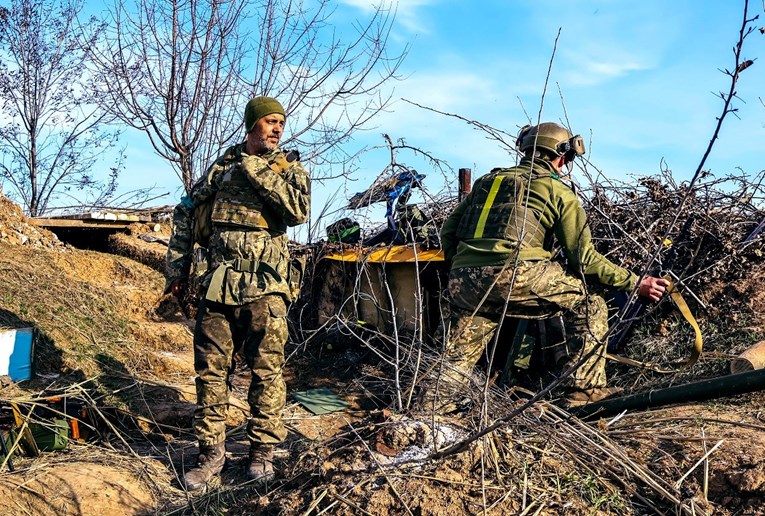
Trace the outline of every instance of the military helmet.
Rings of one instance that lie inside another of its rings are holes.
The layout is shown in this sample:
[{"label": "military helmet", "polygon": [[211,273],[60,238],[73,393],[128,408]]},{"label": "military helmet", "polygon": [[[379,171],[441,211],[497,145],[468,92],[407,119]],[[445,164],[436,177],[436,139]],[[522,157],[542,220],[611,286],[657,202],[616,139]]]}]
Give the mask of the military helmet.
[{"label": "military helmet", "polygon": [[532,150],[537,150],[541,149],[546,151],[554,157],[558,157],[565,154],[568,154],[567,161],[572,161],[574,157],[583,155],[585,151],[584,141],[580,135],[574,136],[564,127],[552,122],[545,122],[536,126],[528,125],[524,126],[520,131],[516,143],[517,147],[528,156]]}]

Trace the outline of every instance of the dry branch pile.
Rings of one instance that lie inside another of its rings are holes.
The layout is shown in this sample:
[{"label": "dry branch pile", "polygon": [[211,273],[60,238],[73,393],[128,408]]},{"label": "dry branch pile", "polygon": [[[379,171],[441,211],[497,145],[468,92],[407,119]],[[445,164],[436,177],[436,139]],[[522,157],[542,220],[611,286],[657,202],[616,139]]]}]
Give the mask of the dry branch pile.
[{"label": "dry branch pile", "polygon": [[[765,435],[756,403],[732,405],[727,416],[691,411],[685,419],[675,411],[662,418],[640,412],[611,421],[585,424],[543,400],[519,414],[498,429],[466,446],[466,452],[434,460],[431,455],[512,413],[524,400],[521,389],[506,391],[476,373],[472,408],[448,418],[410,409],[412,387],[423,372],[439,366],[435,325],[376,329],[358,319],[359,312],[343,308],[361,301],[376,309],[382,319],[395,317],[389,297],[394,295],[391,270],[379,276],[385,281],[350,300],[340,299],[334,314],[318,329],[305,322],[312,303],[295,303],[290,316],[295,324],[286,373],[290,391],[321,385],[329,386],[352,404],[352,410],[329,420],[288,404],[287,419],[292,431],[276,458],[284,474],[265,492],[244,483],[240,465],[246,455],[241,413],[230,419],[230,464],[208,494],[186,498],[175,479],[194,454],[187,399],[156,391],[171,378],[160,368],[160,358],[187,340],[159,332],[168,323],[138,324],[162,288],[157,273],[126,260],[82,252],[36,254],[21,246],[0,261],[6,291],[5,316],[16,314],[39,326],[51,337],[50,350],[65,356],[59,371],[77,366],[82,373],[102,372],[103,385],[126,399],[120,413],[135,412],[124,426],[117,417],[104,445],[82,447],[74,443],[67,456],[150,475],[148,485],[159,511],[180,513],[307,514],[475,514],[591,513],[628,514],[674,511],[689,514],[750,514],[765,489],[756,473],[765,463],[765,453],[727,453],[726,461],[698,462],[709,452],[713,460],[726,447],[714,448],[723,437],[735,442],[723,429],[749,425],[748,445]],[[752,271],[762,271],[762,239],[741,245],[763,218],[760,183],[715,180],[696,188],[670,235],[678,255],[674,270],[711,309],[705,312],[689,299],[702,318],[712,357],[687,373],[688,377],[722,370],[723,360],[755,330],[725,330],[729,308],[750,321],[763,317],[755,303],[742,301],[736,293],[748,287],[756,300],[760,282],[751,280]],[[589,207],[596,244],[614,260],[638,271],[645,268],[646,257],[658,247],[685,190],[666,177],[645,179],[636,184],[596,189]],[[682,332],[662,336],[662,329],[679,326],[666,308],[655,311],[636,335],[629,353],[654,357],[667,355],[666,339],[687,338]],[[610,376],[636,391],[661,383],[683,381],[684,377],[658,377],[635,370]],[[346,278],[351,290],[381,271],[364,266],[354,270],[358,278]],[[426,217],[441,224],[451,205],[427,206]],[[306,294],[329,279],[310,266]],[[351,340],[344,352],[318,345],[327,337]],[[161,397],[180,415],[171,421],[159,417]],[[413,305],[420,310],[439,305],[440,299],[423,297]],[[686,235],[678,237],[685,215],[695,215]],[[174,367],[178,379],[190,379],[190,357],[185,369]],[[243,376],[232,379],[238,396],[246,392]],[[31,292],[36,280],[43,282],[44,301]],[[130,469],[106,457],[112,455],[130,461]],[[46,462],[42,458],[18,463],[23,467]],[[147,375],[156,380],[154,386],[141,378]],[[331,291],[342,298],[345,288]]]},{"label": "dry branch pile", "polygon": [[[757,307],[747,306],[746,297],[735,288],[736,282],[763,273],[763,255],[765,251],[765,233],[752,234],[765,220],[765,172],[753,177],[742,174],[717,179],[708,174],[689,191],[687,183],[677,183],[666,169],[660,176],[639,178],[636,182],[593,186],[589,207],[593,236],[600,250],[624,266],[636,271],[665,269],[667,257],[675,253],[671,272],[702,299],[711,310],[702,316],[706,318],[730,317],[731,312],[753,315]],[[657,260],[649,261],[659,248]],[[666,236],[671,247],[662,245]]]},{"label": "dry branch pile", "polygon": [[[668,271],[675,280],[701,326],[705,341],[705,353],[698,364],[680,375],[668,376],[647,375],[638,369],[613,366],[621,386],[634,390],[659,387],[680,381],[727,374],[730,360],[765,334],[765,315],[763,311],[765,270],[765,235],[762,231],[765,220],[765,171],[753,177],[742,174],[717,178],[705,173],[691,190],[685,182],[677,183],[667,169],[659,176],[639,178],[631,183],[592,184],[588,191],[587,209],[590,215],[593,238],[598,249],[614,261],[634,271],[655,274]],[[636,325],[624,353],[634,358],[667,364],[688,355],[689,343],[694,341],[690,328],[667,299],[653,308]]]}]

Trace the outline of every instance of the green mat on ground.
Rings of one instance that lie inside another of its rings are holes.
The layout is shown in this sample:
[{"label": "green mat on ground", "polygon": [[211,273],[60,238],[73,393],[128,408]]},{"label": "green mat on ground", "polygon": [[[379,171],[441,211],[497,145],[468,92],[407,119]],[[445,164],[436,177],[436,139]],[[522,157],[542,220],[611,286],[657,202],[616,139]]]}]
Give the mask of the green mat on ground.
[{"label": "green mat on ground", "polygon": [[292,393],[292,397],[312,413],[318,415],[326,414],[343,410],[349,407],[349,404],[341,399],[340,397],[327,387],[322,387],[311,389],[304,391]]}]

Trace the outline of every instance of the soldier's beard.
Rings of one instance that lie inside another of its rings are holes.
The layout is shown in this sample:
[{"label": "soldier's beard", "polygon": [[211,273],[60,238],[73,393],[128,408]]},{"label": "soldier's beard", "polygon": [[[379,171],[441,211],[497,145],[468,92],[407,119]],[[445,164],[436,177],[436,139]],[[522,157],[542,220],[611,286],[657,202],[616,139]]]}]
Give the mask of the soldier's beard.
[{"label": "soldier's beard", "polygon": [[261,145],[264,149],[268,151],[272,151],[276,149],[278,145],[279,141],[279,137],[266,137],[261,140]]},{"label": "soldier's beard", "polygon": [[280,130],[266,123],[259,122],[246,134],[246,141],[248,153],[256,155],[262,155],[276,150],[282,134]]}]

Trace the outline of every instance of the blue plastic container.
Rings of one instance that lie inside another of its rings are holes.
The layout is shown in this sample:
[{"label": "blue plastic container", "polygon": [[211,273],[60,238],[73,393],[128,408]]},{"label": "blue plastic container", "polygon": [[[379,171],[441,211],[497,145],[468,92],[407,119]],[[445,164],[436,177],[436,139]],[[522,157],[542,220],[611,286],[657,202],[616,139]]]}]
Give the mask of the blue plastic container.
[{"label": "blue plastic container", "polygon": [[19,329],[0,330],[0,376],[9,376],[15,382],[32,379],[33,337],[33,328],[17,328]]}]

